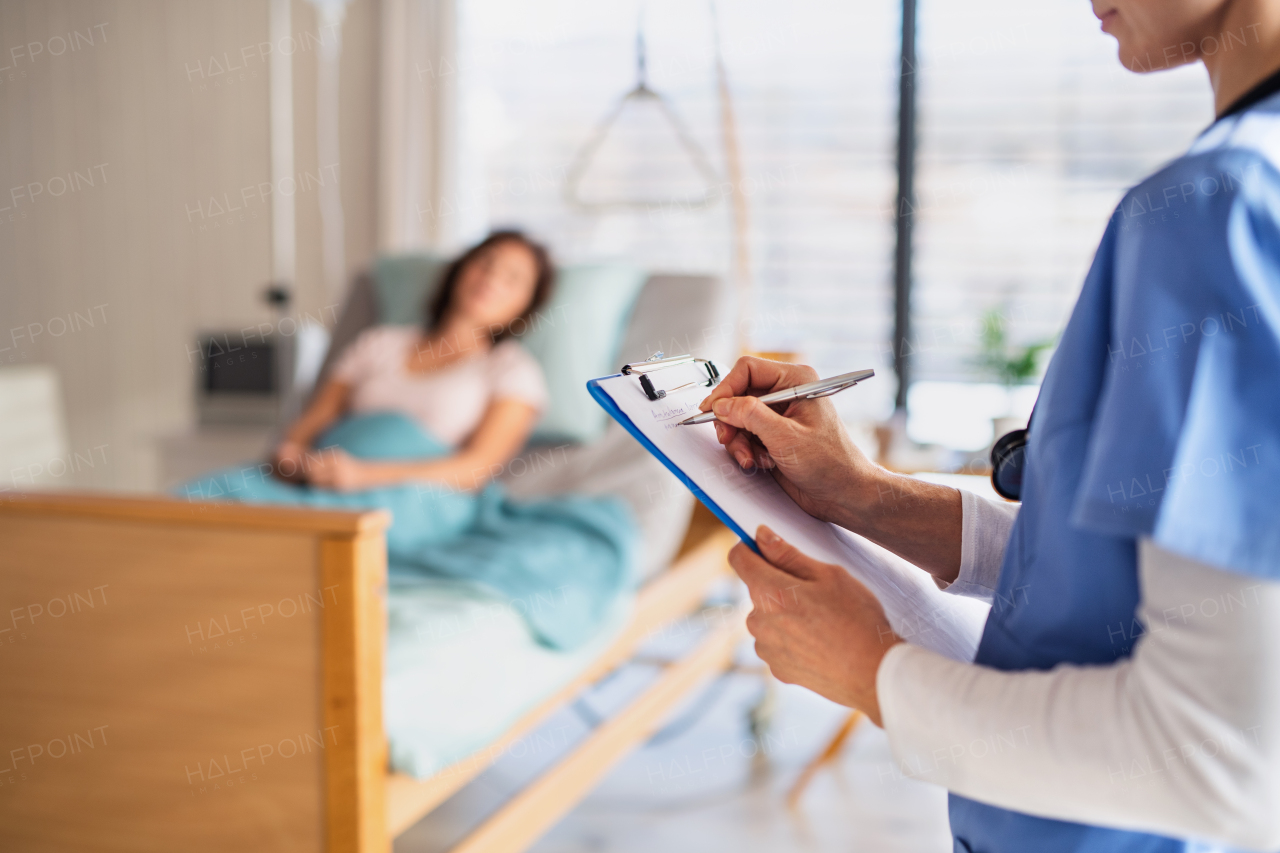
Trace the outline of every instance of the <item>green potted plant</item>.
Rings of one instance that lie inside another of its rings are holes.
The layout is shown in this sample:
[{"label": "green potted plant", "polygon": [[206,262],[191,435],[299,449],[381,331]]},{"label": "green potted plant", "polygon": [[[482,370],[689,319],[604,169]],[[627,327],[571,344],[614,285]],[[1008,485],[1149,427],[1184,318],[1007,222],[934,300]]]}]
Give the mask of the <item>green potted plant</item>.
[{"label": "green potted plant", "polygon": [[[983,314],[979,353],[975,362],[984,375],[1004,385],[1007,391],[1011,391],[1013,387],[1030,383],[1039,375],[1042,354],[1054,346],[1057,339],[1049,339],[1022,346],[1011,345],[1008,338],[1006,313],[998,308],[992,308]],[[1006,432],[1026,425],[1020,419],[1009,417],[993,418],[994,438]]]}]

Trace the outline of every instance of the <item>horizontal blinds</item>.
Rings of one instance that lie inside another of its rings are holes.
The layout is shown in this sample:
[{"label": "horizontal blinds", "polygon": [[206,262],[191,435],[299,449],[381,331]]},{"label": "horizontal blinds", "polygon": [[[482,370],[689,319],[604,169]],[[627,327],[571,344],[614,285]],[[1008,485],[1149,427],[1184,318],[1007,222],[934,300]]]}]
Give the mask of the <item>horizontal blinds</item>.
[{"label": "horizontal blinds", "polygon": [[[914,347],[918,379],[982,379],[975,362],[981,316],[994,308],[1006,313],[1013,341],[1028,342],[1056,335],[1064,323],[1110,210],[1125,187],[1181,151],[1212,116],[1202,69],[1184,69],[1139,78],[1118,67],[1113,40],[1096,32],[1096,20],[1075,0],[992,0],[978,13],[964,4],[920,0],[918,215]],[[746,0],[719,6],[719,36],[733,91],[751,211],[754,310],[746,329],[754,348],[796,350],[824,373],[874,366],[885,378],[835,399],[847,417],[883,417],[891,408],[892,262],[898,6],[895,2],[830,3],[801,0],[784,5]],[[701,212],[663,203],[632,212],[582,212],[564,201],[564,181],[574,154],[624,92],[635,84],[636,5],[573,0],[534,5],[511,0],[462,0],[460,45],[461,137],[459,193],[453,210],[465,238],[497,225],[520,224],[546,239],[563,262],[625,257],[655,270],[727,273],[732,249],[728,201]],[[649,83],[671,102],[718,172],[725,173],[714,72],[710,13],[697,3],[660,0],[644,4]],[[663,128],[636,116],[602,149],[599,170],[584,177],[584,194],[597,199],[623,190],[687,196],[698,180]]]},{"label": "horizontal blinds", "polygon": [[[783,5],[751,1],[719,5],[719,35],[733,93],[751,217],[754,310],[745,321],[750,344],[757,349],[798,351],[822,372],[890,368],[893,154],[896,101],[897,11],[892,3],[839,4],[801,0]],[[634,84],[636,5],[564,0],[535,13],[510,0],[465,0],[463,12],[463,98],[471,116],[465,144],[476,232],[492,224],[522,224],[546,237],[563,261],[625,256],[656,270],[727,272],[732,251],[729,200],[703,212],[662,204],[637,212],[592,214],[576,210],[562,198],[563,178],[573,155],[618,97]],[[709,7],[689,2],[647,2],[644,12],[650,86],[667,95],[720,174],[725,174]],[[593,193],[636,181],[656,192],[688,189],[690,168],[674,146],[651,126],[631,129],[639,165],[628,175],[624,157],[604,158]],[[836,398],[848,415],[878,416],[891,406],[893,382],[887,378]]]},{"label": "horizontal blinds", "polygon": [[976,8],[943,0],[920,0],[919,197],[914,300],[916,379],[946,380],[983,378],[974,364],[983,313],[997,309],[1006,317],[1009,337],[1020,344],[1051,338],[1063,328],[1111,211],[1126,188],[1177,155],[1212,119],[1212,100],[1202,67],[1190,67],[1141,76],[1125,71],[1117,62],[1115,41],[1101,32],[1087,5],[1071,0],[992,0]]}]

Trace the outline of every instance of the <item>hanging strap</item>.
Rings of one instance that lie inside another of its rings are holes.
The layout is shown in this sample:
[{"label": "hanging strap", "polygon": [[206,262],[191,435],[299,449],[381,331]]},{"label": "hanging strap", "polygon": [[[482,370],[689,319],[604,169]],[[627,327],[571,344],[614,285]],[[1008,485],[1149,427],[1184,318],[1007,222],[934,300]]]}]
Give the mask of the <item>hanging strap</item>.
[{"label": "hanging strap", "polygon": [[[637,57],[637,85],[625,94],[597,126],[587,141],[575,155],[566,174],[564,192],[567,202],[580,209],[592,211],[638,209],[647,210],[655,206],[671,206],[686,210],[702,210],[712,206],[719,200],[713,191],[719,180],[719,175],[711,165],[705,153],[665,97],[647,85],[647,47],[644,36],[643,7],[637,25],[636,45]],[[628,104],[634,100],[653,101],[673,130],[679,144],[707,185],[702,194],[698,196],[663,198],[625,198],[609,201],[593,202],[583,199],[580,193],[582,180],[596,153],[606,138],[611,127]]]}]

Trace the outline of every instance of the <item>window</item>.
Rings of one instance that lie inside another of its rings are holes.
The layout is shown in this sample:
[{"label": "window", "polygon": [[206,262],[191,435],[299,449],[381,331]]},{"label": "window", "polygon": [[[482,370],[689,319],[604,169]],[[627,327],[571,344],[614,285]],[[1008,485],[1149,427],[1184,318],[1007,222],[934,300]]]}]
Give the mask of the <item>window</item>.
[{"label": "window", "polygon": [[[989,0],[977,14],[973,7],[939,0],[921,0],[919,11],[918,194],[913,311],[917,384],[912,388],[910,434],[916,439],[976,450],[992,438],[990,417],[1002,415],[1008,400],[998,386],[958,389],[952,383],[991,382],[974,363],[984,314],[994,310],[1006,318],[1009,340],[1022,344],[1053,339],[1064,327],[1110,214],[1126,188],[1180,153],[1212,119],[1212,99],[1203,69],[1196,65],[1139,77],[1118,64],[1114,39],[1101,33],[1089,7],[1073,0]],[[1013,400],[1013,413],[1026,418],[1036,389],[1027,388]]]},{"label": "window", "polygon": [[[944,384],[986,381],[975,362],[983,313],[1001,310],[1012,341],[1023,343],[1054,337],[1064,324],[1110,211],[1124,188],[1181,151],[1212,116],[1202,69],[1186,68],[1141,78],[1118,67],[1113,44],[1079,0],[991,0],[979,13],[966,4],[921,0],[918,207],[914,301],[917,391],[911,405],[947,415],[931,424],[916,418],[912,435],[961,447],[990,438],[992,413],[974,403],[969,426],[959,425]],[[835,399],[849,419],[883,418],[890,413],[896,385],[891,373],[893,214],[899,15],[898,3],[797,0],[784,6],[761,2],[719,3],[718,33],[734,99],[750,212],[752,280],[749,344],[756,349],[798,350],[823,373],[873,366],[883,378]],[[623,256],[653,269],[728,273],[733,229],[727,203],[700,212],[665,206],[626,212],[585,212],[566,202],[562,186],[572,158],[608,110],[636,83],[635,44],[639,6],[574,0],[534,5],[511,0],[462,0],[460,37],[462,118],[460,232],[470,238],[497,224],[519,224],[546,238],[563,262]],[[649,84],[668,97],[719,173],[725,172],[709,7],[672,0],[644,4]],[[615,136],[643,149],[630,174],[622,156],[603,157],[596,191],[638,183],[688,190],[691,171],[675,145],[641,115]]]},{"label": "window", "polygon": [[[896,121],[897,10],[892,3],[840,3],[799,0],[782,6],[763,2],[719,3],[719,35],[733,97],[750,208],[753,307],[745,323],[753,349],[801,351],[820,371],[834,372],[872,366],[885,378],[835,398],[851,417],[880,417],[891,408],[894,386],[890,371],[893,162]],[[565,202],[561,187],[569,162],[603,116],[634,83],[637,6],[570,0],[536,7],[511,0],[465,0],[461,18],[465,193],[473,209],[467,237],[493,224],[520,223],[545,236],[564,262],[623,256],[657,270],[729,272],[732,249],[730,211],[726,201],[702,212],[663,207],[637,212],[583,213]],[[649,85],[668,97],[722,176],[725,171],[709,6],[673,0],[644,4]],[[687,170],[669,139],[665,148],[647,152],[654,161]]]}]

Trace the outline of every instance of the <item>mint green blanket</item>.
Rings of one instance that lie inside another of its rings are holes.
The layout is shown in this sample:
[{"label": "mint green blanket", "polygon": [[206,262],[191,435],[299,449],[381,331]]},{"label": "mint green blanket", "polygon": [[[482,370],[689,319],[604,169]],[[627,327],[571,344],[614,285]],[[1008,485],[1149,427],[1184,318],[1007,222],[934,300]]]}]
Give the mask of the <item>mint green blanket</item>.
[{"label": "mint green blanket", "polygon": [[[526,619],[541,642],[556,649],[571,649],[589,640],[609,616],[611,603],[633,586],[634,523],[627,507],[616,498],[569,496],[525,502],[513,501],[497,483],[477,494],[454,491],[435,484],[409,484],[345,493],[285,483],[270,474],[270,466],[249,465],[216,471],[178,488],[177,494],[195,500],[233,500],[251,503],[288,504],[334,509],[387,509],[394,519],[387,538],[390,593],[421,586],[433,577],[469,581],[502,597]],[[384,412],[350,417],[331,428],[315,445],[320,448],[339,447],[360,459],[423,459],[444,455],[450,451],[403,414]]]}]

